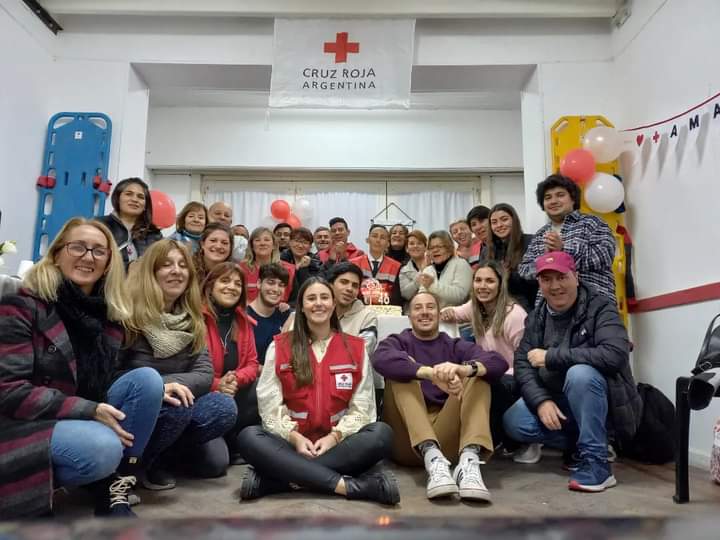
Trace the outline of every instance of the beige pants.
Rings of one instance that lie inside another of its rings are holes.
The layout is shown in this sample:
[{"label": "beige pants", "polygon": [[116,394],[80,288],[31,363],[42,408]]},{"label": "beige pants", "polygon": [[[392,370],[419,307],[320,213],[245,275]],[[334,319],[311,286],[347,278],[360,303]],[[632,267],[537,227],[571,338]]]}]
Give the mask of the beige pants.
[{"label": "beige pants", "polygon": [[399,464],[407,466],[423,465],[422,459],[416,451],[415,446],[428,439],[438,443],[444,455],[452,462],[456,462],[460,450],[471,443],[483,448],[483,458],[487,458],[492,454],[493,446],[489,418],[491,399],[491,389],[488,383],[479,378],[468,378],[465,383],[461,400],[450,395],[443,406],[427,406],[419,381],[400,383],[387,380],[384,395],[383,420],[391,426],[394,432],[393,451],[393,459]]}]

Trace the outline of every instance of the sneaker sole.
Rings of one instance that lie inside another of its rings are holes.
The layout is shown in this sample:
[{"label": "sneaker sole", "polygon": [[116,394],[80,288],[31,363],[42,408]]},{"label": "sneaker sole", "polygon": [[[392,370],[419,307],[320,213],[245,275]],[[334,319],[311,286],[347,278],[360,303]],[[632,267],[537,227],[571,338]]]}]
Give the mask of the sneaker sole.
[{"label": "sneaker sole", "polygon": [[427,498],[432,499],[444,497],[448,497],[454,495],[459,494],[459,489],[457,485],[453,483],[454,484],[448,484],[436,486],[433,488],[427,490]]},{"label": "sneaker sole", "polygon": [[485,490],[468,488],[462,489],[462,487],[459,491],[459,495],[461,499],[467,500],[471,500],[487,502],[491,502],[491,496],[488,490]]},{"label": "sneaker sole", "polygon": [[174,489],[176,487],[176,483],[166,484],[155,484],[147,480],[143,480],[142,483],[143,488],[153,491],[161,491]]},{"label": "sneaker sole", "polygon": [[577,481],[571,480],[568,485],[568,489],[574,491],[582,492],[593,493],[601,492],[609,488],[611,488],[617,485],[617,482],[613,475],[610,475],[603,483],[596,485],[583,485],[578,483]]},{"label": "sneaker sole", "polygon": [[520,464],[526,464],[530,465],[539,463],[541,460],[541,456],[540,456],[535,459],[529,459],[517,458],[513,457],[513,462]]}]

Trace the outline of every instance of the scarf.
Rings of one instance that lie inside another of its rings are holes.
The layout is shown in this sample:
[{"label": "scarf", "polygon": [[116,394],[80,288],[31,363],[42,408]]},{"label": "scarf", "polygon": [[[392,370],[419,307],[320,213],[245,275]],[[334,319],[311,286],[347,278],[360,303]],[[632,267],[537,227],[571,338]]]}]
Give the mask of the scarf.
[{"label": "scarf", "polygon": [[159,321],[147,325],[143,332],[144,335],[151,347],[156,358],[168,358],[178,353],[187,347],[194,340],[194,336],[189,330],[191,326],[192,319],[189,313],[185,312],[180,314],[168,313],[163,313]]},{"label": "scarf", "polygon": [[76,361],[77,385],[76,394],[86,399],[101,402],[106,400],[106,393],[113,375],[117,351],[109,345],[104,330],[107,319],[107,308],[102,291],[102,279],[94,288],[90,295],[86,295],[79,287],[69,280],[63,280],[57,292],[57,300],[55,307],[67,331]]}]

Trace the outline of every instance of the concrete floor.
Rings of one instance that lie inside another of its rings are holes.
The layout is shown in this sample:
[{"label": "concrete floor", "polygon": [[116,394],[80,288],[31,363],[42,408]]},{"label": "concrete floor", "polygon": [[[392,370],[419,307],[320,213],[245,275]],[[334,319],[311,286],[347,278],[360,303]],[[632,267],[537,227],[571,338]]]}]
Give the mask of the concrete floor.
[{"label": "concrete floor", "polygon": [[[238,490],[245,466],[231,467],[224,478],[208,480],[179,478],[176,489],[160,492],[137,490],[143,503],[134,509],[141,518],[232,517],[271,518],[325,517],[378,520],[416,516],[447,518],[489,517],[538,518],[561,517],[673,517],[717,513],[720,508],[720,486],[712,484],[705,471],[691,470],[690,504],[678,505],[671,500],[674,490],[674,469],[670,466],[647,466],[631,462],[615,463],[614,473],[619,482],[616,487],[599,494],[576,493],[567,490],[567,473],[561,469],[561,457],[546,452],[538,465],[517,465],[507,458],[495,458],[482,469],[484,479],[493,497],[492,504],[466,503],[455,500],[429,501],[425,495],[425,471],[391,467],[400,483],[401,503],[396,507],[385,507],[371,502],[347,501],[339,497],[304,494],[284,494],[242,503],[238,502]],[[56,497],[56,517],[62,519],[89,518],[91,503],[80,490],[69,495]]]}]

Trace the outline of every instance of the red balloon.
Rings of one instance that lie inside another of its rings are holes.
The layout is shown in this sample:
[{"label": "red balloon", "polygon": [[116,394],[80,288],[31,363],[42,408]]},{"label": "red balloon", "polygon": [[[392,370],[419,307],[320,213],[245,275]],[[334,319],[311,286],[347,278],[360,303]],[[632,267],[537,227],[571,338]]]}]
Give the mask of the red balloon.
[{"label": "red balloon", "polygon": [[170,227],[175,224],[176,218],[176,209],[173,200],[166,194],[160,191],[152,190],[150,192],[152,204],[152,208],[153,224],[162,229]]},{"label": "red balloon", "polygon": [[595,175],[596,169],[596,165],[594,157],[588,150],[582,149],[573,149],[566,153],[562,159],[560,165],[560,173],[570,178],[579,184],[587,182]]},{"label": "red balloon", "polygon": [[289,203],[282,199],[277,199],[271,203],[271,213],[272,217],[276,219],[281,221],[286,220],[291,213],[291,209]]},{"label": "red balloon", "polygon": [[302,226],[301,220],[294,214],[290,214],[285,220],[285,222],[291,226],[294,229],[298,228]]}]

